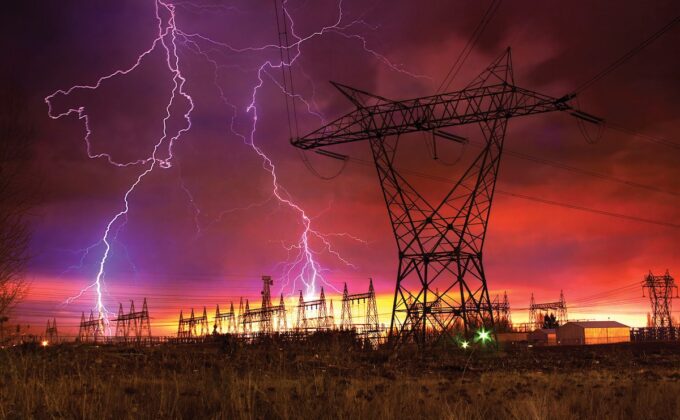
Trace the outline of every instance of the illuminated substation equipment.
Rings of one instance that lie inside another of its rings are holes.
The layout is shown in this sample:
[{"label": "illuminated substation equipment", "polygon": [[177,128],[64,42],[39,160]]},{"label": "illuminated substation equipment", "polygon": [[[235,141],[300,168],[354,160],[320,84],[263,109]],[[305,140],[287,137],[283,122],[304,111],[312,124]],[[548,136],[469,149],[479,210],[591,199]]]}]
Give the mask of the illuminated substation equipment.
[{"label": "illuminated substation equipment", "polygon": [[297,315],[295,325],[295,330],[299,332],[321,331],[334,329],[334,320],[328,315],[327,306],[327,302],[323,286],[321,289],[320,296],[318,300],[305,301],[301,289],[299,295],[298,304],[296,308]]},{"label": "illuminated substation equipment", "polygon": [[353,329],[366,338],[370,339],[377,338],[380,333],[379,321],[377,307],[375,292],[372,279],[369,279],[369,287],[367,293],[350,294],[348,292],[347,283],[344,284],[340,327],[345,330]]},{"label": "illuminated substation equipment", "polygon": [[272,334],[275,332],[283,332],[287,330],[287,314],[282,293],[280,297],[279,304],[274,306],[271,299],[271,288],[273,281],[270,276],[262,276],[262,280],[263,286],[261,292],[261,304],[259,308],[251,309],[247,299],[245,309],[241,312],[239,320],[241,324],[243,334],[247,335],[258,334]]},{"label": "illuminated substation equipment", "polygon": [[[291,139],[293,146],[306,150],[322,150],[326,147],[359,141],[367,141],[370,146],[398,250],[398,265],[390,334],[393,343],[439,341],[444,335],[454,340],[459,323],[465,336],[470,336],[481,323],[491,330],[494,324],[494,315],[488,291],[483,261],[483,248],[508,120],[512,118],[564,110],[582,120],[600,124],[600,119],[575,109],[569,103],[574,94],[556,98],[516,86],[513,77],[510,48],[463,90],[406,100],[392,100],[337,83],[332,83],[356,108],[352,111],[305,136]],[[429,202],[393,164],[399,138],[409,133],[430,133],[432,141],[468,142],[465,138],[443,129],[469,124],[478,124],[486,145],[440,202]]]},{"label": "illuminated substation equipment", "polygon": [[178,332],[177,337],[180,339],[190,339],[207,336],[210,332],[206,307],[204,306],[202,315],[196,316],[192,307],[190,317],[185,319],[181,310],[178,325]]}]

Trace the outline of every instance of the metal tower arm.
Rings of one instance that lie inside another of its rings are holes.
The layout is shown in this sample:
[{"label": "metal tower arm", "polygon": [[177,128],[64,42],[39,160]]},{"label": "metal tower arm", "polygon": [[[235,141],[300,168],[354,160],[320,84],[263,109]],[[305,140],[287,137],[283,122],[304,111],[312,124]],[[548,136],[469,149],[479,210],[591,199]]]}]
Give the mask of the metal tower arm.
[{"label": "metal tower arm", "polygon": [[[294,146],[304,149],[309,149],[375,138],[381,138],[408,133],[431,130],[460,125],[555,111],[573,110],[567,103],[570,97],[555,98],[505,83],[475,87],[455,92],[399,101],[393,101],[345,86],[335,84],[358,108],[303,137],[291,140]],[[368,106],[362,105],[359,96],[374,98],[378,103]]]}]

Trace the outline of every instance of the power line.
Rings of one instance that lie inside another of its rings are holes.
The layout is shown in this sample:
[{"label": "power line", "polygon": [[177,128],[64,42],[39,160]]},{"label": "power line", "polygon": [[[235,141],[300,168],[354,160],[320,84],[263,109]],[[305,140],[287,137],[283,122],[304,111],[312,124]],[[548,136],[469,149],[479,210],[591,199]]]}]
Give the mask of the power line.
[{"label": "power line", "polygon": [[678,229],[680,229],[680,224],[650,219],[643,218],[601,210],[565,203],[555,201],[506,191],[497,190],[498,193],[504,195],[555,206],[577,210],[626,220],[633,221]]},{"label": "power line", "polygon": [[632,136],[637,137],[643,140],[653,143],[666,146],[680,150],[680,143],[674,142],[670,140],[655,136],[643,133],[638,132],[625,127],[619,124],[608,121],[604,125],[605,128],[621,132]]},{"label": "power line", "polygon": [[630,50],[625,54],[591,78],[583,83],[574,90],[574,95],[578,94],[593,85],[626,62],[675,26],[680,20],[680,16],[676,16],[675,18],[656,32],[639,44]]},{"label": "power line", "polygon": [[[503,153],[521,159],[541,164],[592,177],[628,186],[647,190],[655,192],[669,194],[680,198],[680,193],[649,185],[623,179],[599,172],[579,168],[568,165],[558,161],[546,159],[507,149],[505,149]],[[483,145],[475,142],[469,142],[478,147],[483,147]]]},{"label": "power line", "polygon": [[448,72],[446,76],[438,88],[436,92],[439,93],[443,90],[448,88],[457,75],[478,41],[486,27],[499,7],[502,0],[492,0],[492,1],[463,49],[460,53]]},{"label": "power line", "polygon": [[[680,229],[680,224],[644,218],[595,209],[587,207],[565,203],[555,201],[527,195],[496,189],[496,193],[539,203],[597,214],[625,220],[633,221],[678,229]],[[420,178],[443,182],[451,185],[454,181],[448,178],[423,173],[414,170],[399,168],[399,170],[405,173],[409,173]],[[349,157],[350,160],[365,165],[372,166],[373,162],[353,157]]]}]

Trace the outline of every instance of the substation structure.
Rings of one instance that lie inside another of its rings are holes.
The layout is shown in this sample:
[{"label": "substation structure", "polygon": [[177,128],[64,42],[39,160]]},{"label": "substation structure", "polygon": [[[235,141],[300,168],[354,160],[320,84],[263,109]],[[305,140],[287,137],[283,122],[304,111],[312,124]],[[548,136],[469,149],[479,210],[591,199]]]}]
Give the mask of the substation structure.
[{"label": "substation structure", "polygon": [[56,317],[51,320],[47,319],[46,331],[45,329],[44,339],[49,343],[59,343],[59,335],[56,321]]},{"label": "substation structure", "polygon": [[558,326],[559,325],[564,325],[568,320],[567,306],[563,291],[561,289],[559,300],[554,302],[539,303],[535,302],[534,294],[532,292],[529,307],[529,324],[533,326],[533,329],[539,329],[543,328],[547,316],[554,316]]},{"label": "substation structure", "polygon": [[[76,340],[77,342],[103,342],[110,343],[114,342],[123,343],[134,342],[139,343],[146,342],[150,342],[152,337],[151,333],[149,312],[146,298],[144,298],[141,312],[135,310],[134,301],[131,301],[130,309],[128,313],[124,312],[122,303],[120,302],[118,316],[111,321],[116,323],[115,337],[106,337],[106,324],[103,318],[94,315],[92,310],[87,320],[83,311]],[[56,334],[56,320],[53,322],[54,334]],[[46,336],[49,337],[49,322],[46,332]],[[51,343],[52,339],[47,338]]]},{"label": "substation structure", "polygon": [[104,319],[98,316],[95,316],[93,311],[91,310],[88,320],[85,317],[84,311],[81,316],[81,321],[80,321],[78,334],[76,340],[78,342],[92,342],[96,343],[106,339],[106,327]]},{"label": "substation structure", "polygon": [[[468,337],[480,326],[493,327],[495,322],[483,262],[483,248],[508,121],[512,118],[556,111],[569,111],[573,116],[592,123],[601,123],[600,119],[572,108],[568,103],[575,95],[556,98],[516,86],[514,81],[510,48],[461,91],[397,101],[333,82],[334,86],[354,105],[356,109],[305,136],[290,139],[293,146],[306,150],[317,149],[321,154],[343,156],[322,148],[358,141],[369,142],[398,250],[398,267],[389,335],[395,344],[414,341],[421,344],[446,338],[455,339],[458,333],[456,323],[462,324],[461,332]],[[485,140],[484,148],[440,202],[428,202],[393,165],[398,141],[401,135],[420,132],[431,133],[434,141],[438,139],[465,142],[464,138],[442,129],[477,123]]]},{"label": "substation structure", "polygon": [[631,338],[635,341],[676,341],[680,340],[680,328],[672,322],[672,300],[678,298],[678,288],[673,277],[672,277],[667,269],[664,275],[655,275],[650,271],[642,280],[643,297],[648,296],[650,301],[651,313],[648,313],[648,324],[646,328],[636,328],[631,331]]},{"label": "substation structure", "polygon": [[[342,301],[342,310],[341,323],[337,324],[334,317],[333,301],[328,299],[323,288],[321,288],[319,299],[305,300],[301,291],[293,313],[289,313],[282,293],[276,306],[272,304],[271,294],[272,278],[268,276],[262,276],[262,299],[260,307],[251,309],[249,300],[241,298],[236,312],[233,302],[230,303],[228,312],[222,312],[217,304],[211,330],[207,310],[204,306],[202,315],[196,315],[192,307],[190,317],[184,317],[182,310],[178,322],[177,342],[191,342],[211,336],[226,334],[245,339],[270,335],[286,335],[300,337],[321,331],[348,330],[355,331],[360,338],[374,342],[385,332],[380,327],[375,293],[372,280],[369,280],[368,293],[349,294],[345,283]],[[294,321],[289,326],[289,317]]]},{"label": "substation structure", "polygon": [[142,311],[136,311],[134,305],[134,300],[130,304],[130,309],[128,313],[124,313],[122,304],[120,302],[118,316],[113,320],[116,324],[115,337],[116,341],[126,342],[131,341],[139,342],[145,339],[151,340],[151,332],[149,312],[146,298],[143,299]]},{"label": "substation structure", "polygon": [[[383,332],[380,326],[378,314],[376,298],[372,279],[369,279],[369,289],[367,293],[349,294],[346,282],[344,286],[342,300],[341,319],[340,328],[343,330],[355,330],[360,334],[369,340],[378,338]],[[364,313],[363,319],[353,315],[353,312]],[[353,310],[356,306],[359,311]]]}]

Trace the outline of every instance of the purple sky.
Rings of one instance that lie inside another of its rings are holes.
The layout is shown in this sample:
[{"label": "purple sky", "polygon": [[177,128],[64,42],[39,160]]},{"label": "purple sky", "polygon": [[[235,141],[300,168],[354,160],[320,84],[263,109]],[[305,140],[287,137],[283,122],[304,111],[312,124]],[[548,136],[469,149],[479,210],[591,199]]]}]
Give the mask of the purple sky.
[{"label": "purple sky", "polygon": [[[231,128],[246,135],[252,127],[253,111],[247,112],[262,63],[278,60],[278,50],[234,51],[278,42],[272,2],[244,1],[226,4],[198,1],[176,3],[176,26],[187,36],[177,40],[179,67],[194,105],[191,129],[176,141],[172,168],[155,170],[130,194],[127,221],[118,231],[106,268],[104,304],[115,311],[119,302],[148,295],[159,319],[187,307],[226,302],[242,295],[258,296],[261,274],[274,275],[276,292],[285,280],[285,264],[295,256],[284,248],[296,244],[304,226],[298,212],[272,198],[272,179],[259,156]],[[53,312],[66,317],[94,307],[94,294],[90,291],[68,306],[60,303],[94,281],[104,247],[96,244],[85,257],[82,250],[99,242],[110,219],[122,209],[122,197],[144,166],[120,168],[87,156],[84,121],[74,115],[52,120],[43,99],[59,89],[94,84],[99,77],[130,67],[153,42],[157,29],[153,0],[106,2],[19,2],[1,17],[6,59],[2,78],[22,91],[37,137],[33,168],[48,194],[36,213],[29,278],[34,282],[28,302],[18,308],[27,321],[41,324]],[[327,81],[334,80],[394,99],[431,94],[438,86],[489,5],[485,2],[343,1],[341,24],[337,1],[289,1],[288,10],[301,37],[335,26],[304,42],[293,70],[296,92],[327,120],[350,110],[350,105]],[[485,256],[490,293],[509,291],[511,304],[526,308],[532,290],[539,300],[556,300],[561,287],[572,301],[639,281],[648,269],[680,273],[678,229],[619,219],[498,194],[491,217]],[[658,193],[505,155],[497,187],[501,191],[677,224],[680,185],[677,161],[680,150],[608,129],[596,144],[587,144],[573,119],[562,113],[510,121],[506,149],[658,188]],[[564,96],[680,13],[677,2],[571,2],[503,2],[451,88],[460,89],[508,46],[512,47],[516,84],[557,97]],[[328,285],[341,289],[345,280],[355,289],[366,288],[366,278],[374,277],[379,294],[389,296],[394,289],[396,250],[374,167],[352,161],[334,180],[321,180],[307,169],[298,151],[290,145],[279,69],[267,68],[256,97],[258,120],[254,141],[275,163],[279,184],[310,217],[313,229],[325,233],[341,260],[317,239],[311,239]],[[55,114],[83,106],[90,122],[91,154],[108,153],[115,161],[132,161],[149,156],[160,135],[173,81],[160,46],[146,56],[135,71],[106,80],[97,90],[79,90],[53,98]],[[638,131],[678,142],[679,34],[677,27],[578,97],[585,111]],[[420,137],[406,138],[397,165],[427,174],[454,178],[474,154],[475,145],[444,147],[444,160],[460,160],[453,167],[432,162]],[[642,323],[648,306],[638,289],[600,301],[597,308],[574,304],[575,317],[634,317]],[[181,130],[188,103],[180,98],[172,106],[167,131]],[[309,162],[324,176],[340,171],[340,162],[308,153]],[[442,196],[446,188],[443,183],[415,177],[414,181],[430,198]],[[323,123],[297,102],[301,135]],[[370,161],[367,143],[356,143],[335,150]],[[479,134],[473,129],[460,132],[479,142]],[[292,294],[301,286],[290,283],[283,293]]]}]

